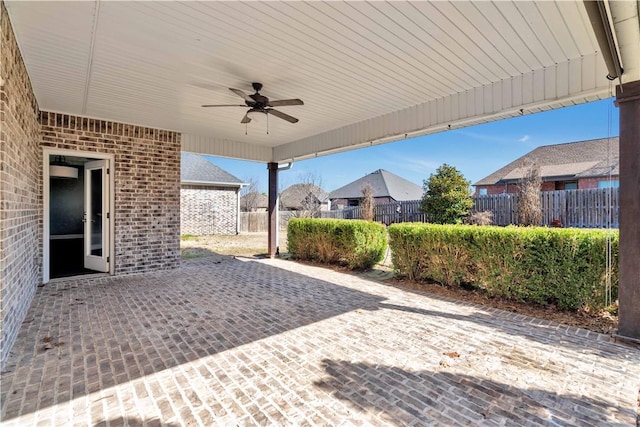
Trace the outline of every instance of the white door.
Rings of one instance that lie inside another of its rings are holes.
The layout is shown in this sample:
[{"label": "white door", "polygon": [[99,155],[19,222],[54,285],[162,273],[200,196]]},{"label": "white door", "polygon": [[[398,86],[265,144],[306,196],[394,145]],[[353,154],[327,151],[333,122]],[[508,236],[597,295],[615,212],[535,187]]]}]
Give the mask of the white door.
[{"label": "white door", "polygon": [[110,259],[109,236],[109,226],[110,216],[109,197],[108,160],[99,160],[85,163],[84,202],[84,267],[95,271],[108,272]]}]

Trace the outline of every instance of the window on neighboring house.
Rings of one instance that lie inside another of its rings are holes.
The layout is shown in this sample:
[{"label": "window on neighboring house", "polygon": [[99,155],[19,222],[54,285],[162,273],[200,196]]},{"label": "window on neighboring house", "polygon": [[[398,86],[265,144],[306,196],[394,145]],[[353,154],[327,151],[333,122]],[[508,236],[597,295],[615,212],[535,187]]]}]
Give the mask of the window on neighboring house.
[{"label": "window on neighboring house", "polygon": [[565,181],[564,188],[566,190],[574,190],[578,189],[578,182],[576,181],[567,181],[566,183]]},{"label": "window on neighboring house", "polygon": [[353,207],[359,206],[359,199],[349,199],[348,202],[348,206]]},{"label": "window on neighboring house", "polygon": [[488,192],[487,188],[480,188],[478,191],[478,195],[480,196],[484,196],[488,194]]},{"label": "window on neighboring house", "polygon": [[602,180],[598,182],[598,188],[619,188],[619,180]]}]

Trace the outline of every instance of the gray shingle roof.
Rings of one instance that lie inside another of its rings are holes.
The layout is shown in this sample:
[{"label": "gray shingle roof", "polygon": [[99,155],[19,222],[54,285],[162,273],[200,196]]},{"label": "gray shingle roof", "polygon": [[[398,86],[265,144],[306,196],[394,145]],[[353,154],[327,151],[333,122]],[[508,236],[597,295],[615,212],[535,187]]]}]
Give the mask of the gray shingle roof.
[{"label": "gray shingle roof", "polygon": [[255,192],[248,193],[242,196],[241,197],[241,206],[246,206],[249,202],[246,200],[250,200],[252,204],[254,204],[253,208],[268,208],[268,198],[266,195],[253,191]]},{"label": "gray shingle roof", "polygon": [[285,189],[280,194],[280,203],[283,207],[291,209],[299,209],[303,207],[303,203],[308,196],[311,195],[315,196],[318,202],[323,203],[327,200],[327,193],[322,189],[314,184],[306,183],[300,183],[292,185]]},{"label": "gray shingle roof", "polygon": [[328,197],[332,200],[339,199],[357,199],[362,198],[362,189],[368,184],[373,188],[373,198],[384,197],[390,197],[396,201],[418,200],[422,198],[423,193],[423,189],[416,184],[383,169],[379,169],[361,178],[331,192]]},{"label": "gray shingle roof", "polygon": [[542,146],[535,149],[475,183],[474,185],[492,185],[515,180],[521,178],[527,165],[533,164],[540,167],[542,178],[566,177],[573,178],[595,177],[613,175],[619,175],[619,144],[618,137],[613,137],[610,145],[608,138]]},{"label": "gray shingle roof", "polygon": [[223,185],[240,186],[244,183],[239,179],[220,168],[208,160],[203,156],[195,154],[182,152],[181,155],[181,182],[208,184],[210,185],[215,184]]}]

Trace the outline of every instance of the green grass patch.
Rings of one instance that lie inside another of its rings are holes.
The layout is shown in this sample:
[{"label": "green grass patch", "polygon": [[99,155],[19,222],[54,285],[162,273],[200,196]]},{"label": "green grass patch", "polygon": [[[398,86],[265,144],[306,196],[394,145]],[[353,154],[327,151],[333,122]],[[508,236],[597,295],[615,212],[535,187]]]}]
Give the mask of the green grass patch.
[{"label": "green grass patch", "polygon": [[180,239],[182,240],[180,241],[186,241],[197,240],[198,236],[197,236],[190,234],[183,234],[185,235],[181,235]]},{"label": "green grass patch", "polygon": [[194,259],[204,257],[209,255],[209,254],[202,252],[183,252],[181,256],[181,258],[186,260],[190,259]]}]

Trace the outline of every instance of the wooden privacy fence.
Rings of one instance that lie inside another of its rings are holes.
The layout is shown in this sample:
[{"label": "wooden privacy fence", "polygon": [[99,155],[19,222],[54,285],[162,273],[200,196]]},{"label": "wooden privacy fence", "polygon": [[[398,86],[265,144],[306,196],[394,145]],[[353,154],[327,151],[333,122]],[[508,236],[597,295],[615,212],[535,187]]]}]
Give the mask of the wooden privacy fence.
[{"label": "wooden privacy fence", "polygon": [[268,217],[267,212],[240,212],[240,233],[255,232],[263,232],[268,231]]},{"label": "wooden privacy fence", "polygon": [[[387,225],[394,223],[405,222],[427,222],[426,215],[420,212],[420,200],[414,201],[408,201],[393,203],[377,204],[374,209],[374,221],[383,223]],[[361,207],[349,207],[341,210],[327,211],[321,212],[321,217],[326,218],[351,219],[361,219]]]},{"label": "wooden privacy fence", "polygon": [[554,218],[559,218],[565,226],[571,227],[604,228],[610,226],[617,229],[619,225],[619,193],[618,188],[610,189],[597,189],[569,190],[542,193],[543,211],[543,222],[550,223]]},{"label": "wooden privacy fence", "polygon": [[[240,233],[257,232],[268,232],[268,212],[240,212]],[[291,212],[285,211],[279,211],[279,230],[286,230],[289,219],[294,216]]]},{"label": "wooden privacy fence", "polygon": [[[560,220],[564,227],[595,228],[605,228],[610,226],[618,229],[619,197],[618,188],[612,189],[594,189],[568,190],[541,192],[541,202],[543,218],[542,225],[549,225],[555,220]],[[475,211],[491,211],[493,215],[493,224],[503,226],[518,223],[517,210],[518,194],[499,194],[495,195],[478,196],[473,198]],[[427,215],[420,212],[420,200],[393,203],[377,204],[374,210],[374,220],[388,225],[401,222],[427,222]],[[241,212],[241,232],[266,232],[268,228],[268,212]],[[325,211],[319,212],[322,218],[361,219],[361,207],[349,207],[341,210]],[[280,229],[285,230],[292,213],[285,211],[280,211]]]},{"label": "wooden privacy fence", "polygon": [[[618,227],[619,199],[619,193],[617,188],[609,189],[596,189],[568,190],[541,192],[542,225],[550,225],[553,220],[560,220],[564,227],[595,228]],[[518,224],[517,212],[518,194],[500,194],[496,195],[479,196],[474,198],[475,211],[493,211],[493,224],[500,225]]]},{"label": "wooden privacy fence", "polygon": [[[611,220],[610,227],[618,228],[619,197],[618,188],[613,189],[590,189],[541,192],[541,203],[543,218],[542,225],[550,225],[553,220],[559,219],[565,227],[596,228],[604,228],[608,226]],[[518,194],[500,194],[473,197],[475,211],[491,211],[493,215],[493,224],[504,226],[512,224],[518,224],[517,208]],[[374,220],[387,224],[399,222],[426,222],[427,218],[425,214],[420,213],[420,200],[376,205],[375,210]],[[329,218],[360,219],[360,207],[350,207],[342,210],[322,212],[322,217]]]}]

